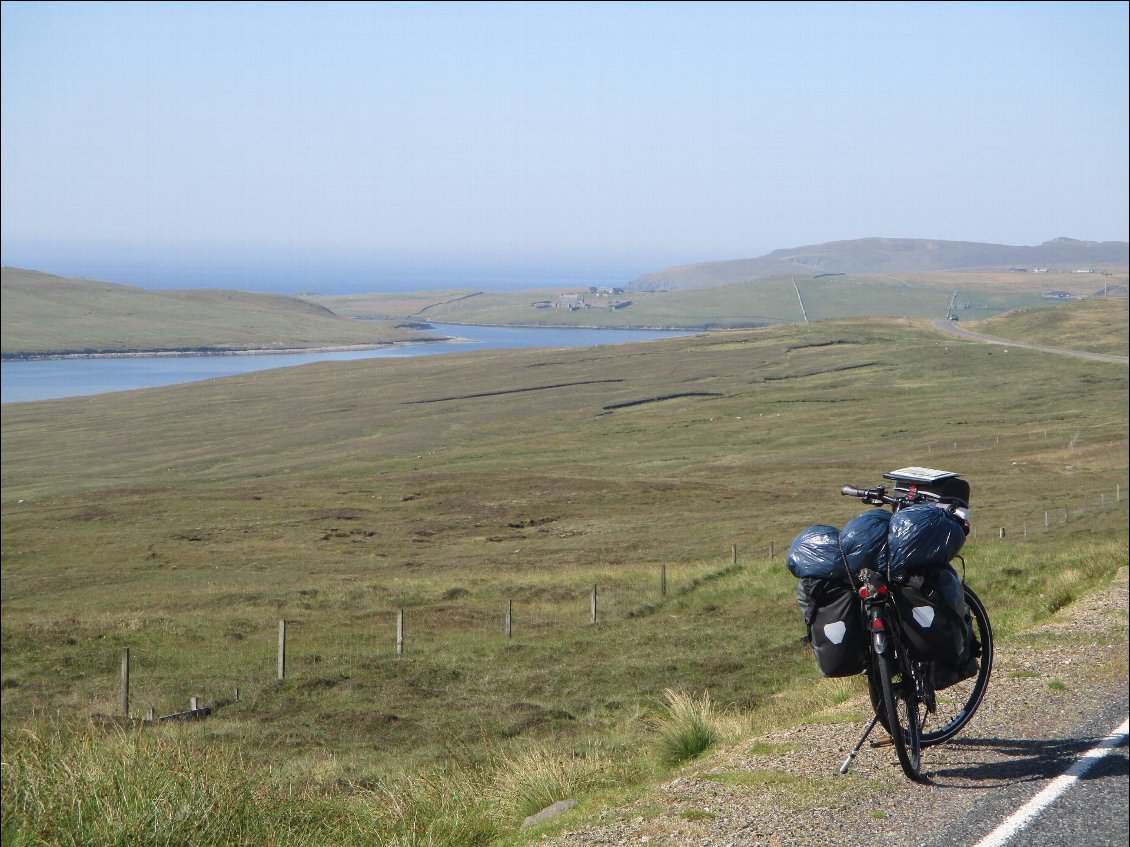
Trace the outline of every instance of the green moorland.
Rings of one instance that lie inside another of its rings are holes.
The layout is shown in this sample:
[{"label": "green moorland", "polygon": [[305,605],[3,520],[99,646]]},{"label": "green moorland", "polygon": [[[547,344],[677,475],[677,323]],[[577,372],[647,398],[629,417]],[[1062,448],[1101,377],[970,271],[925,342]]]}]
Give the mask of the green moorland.
[{"label": "green moorland", "polygon": [[1018,310],[1003,317],[990,319],[973,328],[989,335],[1046,346],[1057,346],[1097,353],[1127,356],[1128,352],[1127,338],[1130,334],[1130,301],[1095,299],[1072,304],[1066,308],[1047,307],[1027,310]]},{"label": "green moorland", "polygon": [[[857,684],[820,679],[801,633],[783,551],[797,532],[813,522],[841,525],[862,507],[837,493],[844,483],[870,484],[892,468],[919,463],[962,472],[972,483],[975,532],[963,551],[970,581],[990,609],[998,637],[1006,640],[1112,575],[1127,559],[1127,367],[946,338],[921,321],[840,320],[586,349],[490,351],[441,357],[321,363],[184,386],[4,406],[2,486],[3,843],[113,844],[144,831],[152,844],[360,844],[477,845],[516,843],[522,817],[566,796],[611,803],[700,745],[666,756],[664,692],[706,692],[740,731],[795,722]],[[196,695],[216,710],[203,722],[125,730],[86,718],[117,714],[122,649],[131,649],[131,714],[179,712]],[[286,679],[275,678],[279,620],[287,622]],[[1111,320],[1102,332],[1126,345],[1125,321]],[[397,609],[404,611],[404,653],[395,652]]]},{"label": "green moorland", "polygon": [[0,352],[4,355],[62,353],[122,353],[138,351],[221,351],[303,349],[331,346],[373,345],[422,340],[421,333],[385,322],[351,320],[299,298],[213,289],[154,291],[112,283],[62,277],[4,267],[0,279]]},{"label": "green moorland", "polygon": [[621,295],[585,294],[586,308],[576,310],[548,307],[559,295],[585,293],[586,287],[567,290],[506,292],[464,291],[435,292],[410,298],[400,295],[307,296],[312,301],[343,315],[373,318],[410,317],[441,322],[476,324],[623,327],[735,328],[851,317],[898,317],[942,319],[952,310],[962,321],[986,319],[1018,308],[1032,308],[1053,303],[1043,296],[1054,289],[1079,297],[1092,296],[1104,289],[1112,297],[1126,298],[1127,273],[1104,277],[1082,274],[1030,274],[951,271],[864,275],[786,276],[685,291],[649,292],[628,291]]}]

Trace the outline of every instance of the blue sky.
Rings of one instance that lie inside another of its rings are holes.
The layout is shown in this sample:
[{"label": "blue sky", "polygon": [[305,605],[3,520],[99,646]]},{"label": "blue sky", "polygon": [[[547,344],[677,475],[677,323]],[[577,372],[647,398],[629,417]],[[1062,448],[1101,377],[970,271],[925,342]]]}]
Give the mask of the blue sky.
[{"label": "blue sky", "polygon": [[417,287],[434,278],[509,285],[562,278],[625,279],[675,264],[757,256],[779,248],[876,235],[1034,245],[1059,236],[1101,241],[1128,239],[1128,6],[1127,2],[828,3],[186,3],[2,2],[2,263],[139,284],[323,290],[335,287]]}]

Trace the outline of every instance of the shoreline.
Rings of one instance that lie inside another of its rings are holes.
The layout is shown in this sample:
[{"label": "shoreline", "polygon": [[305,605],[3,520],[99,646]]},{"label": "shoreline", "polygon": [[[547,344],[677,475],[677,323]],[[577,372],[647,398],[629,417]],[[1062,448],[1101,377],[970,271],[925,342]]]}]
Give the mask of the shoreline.
[{"label": "shoreline", "polygon": [[200,348],[175,350],[81,352],[5,353],[0,356],[0,361],[9,362],[56,360],[109,359],[180,357],[209,357],[306,354],[375,350],[420,344],[460,340],[453,337],[421,338],[416,339],[353,345],[330,345],[296,348],[260,348],[236,350],[213,348]]},{"label": "shoreline", "polygon": [[[16,352],[0,354],[0,362],[13,362],[59,360],[112,359],[179,357],[239,356],[309,354],[364,351],[443,342],[464,343],[473,341],[465,337],[448,335],[435,337],[418,337],[413,339],[353,345],[329,345],[295,348],[263,348],[241,349],[204,348],[83,352],[68,351]],[[449,326],[488,327],[544,330],[588,330],[677,333],[682,334],[694,334],[712,331],[704,327],[655,327],[534,324],[475,324],[445,321],[440,323]],[[765,328],[763,324],[740,328],[747,329]]]}]

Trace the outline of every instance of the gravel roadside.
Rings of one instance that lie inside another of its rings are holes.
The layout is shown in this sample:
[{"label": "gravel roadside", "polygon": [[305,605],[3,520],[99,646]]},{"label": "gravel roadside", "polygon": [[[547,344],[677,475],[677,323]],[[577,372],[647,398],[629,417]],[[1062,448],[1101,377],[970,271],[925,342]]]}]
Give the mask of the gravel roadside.
[{"label": "gravel roadside", "polygon": [[998,648],[987,696],[975,718],[953,742],[926,750],[923,760],[934,784],[918,786],[905,779],[892,749],[863,749],[846,777],[837,770],[864,726],[859,720],[870,704],[854,702],[838,706],[803,726],[734,743],[685,768],[677,778],[654,789],[626,807],[603,811],[585,821],[580,808],[569,830],[537,840],[539,847],[620,847],[627,844],[660,847],[826,847],[916,847],[944,838],[946,824],[965,816],[973,806],[1006,786],[1061,772],[1094,738],[1078,739],[1079,730],[1097,713],[1114,709],[1125,717],[1127,698],[1128,569],[1123,567],[1113,582],[1062,610],[1049,622]]}]

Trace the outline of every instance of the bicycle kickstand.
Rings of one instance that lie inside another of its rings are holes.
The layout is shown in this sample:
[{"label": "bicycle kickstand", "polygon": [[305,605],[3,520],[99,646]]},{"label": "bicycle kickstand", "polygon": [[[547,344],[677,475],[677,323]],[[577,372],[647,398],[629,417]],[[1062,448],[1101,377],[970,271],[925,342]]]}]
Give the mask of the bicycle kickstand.
[{"label": "bicycle kickstand", "polygon": [[854,759],[857,755],[863,744],[874,728],[879,719],[878,713],[872,717],[872,718],[862,735],[850,751],[847,758],[843,763],[839,771],[840,775],[845,775],[848,771]]}]

